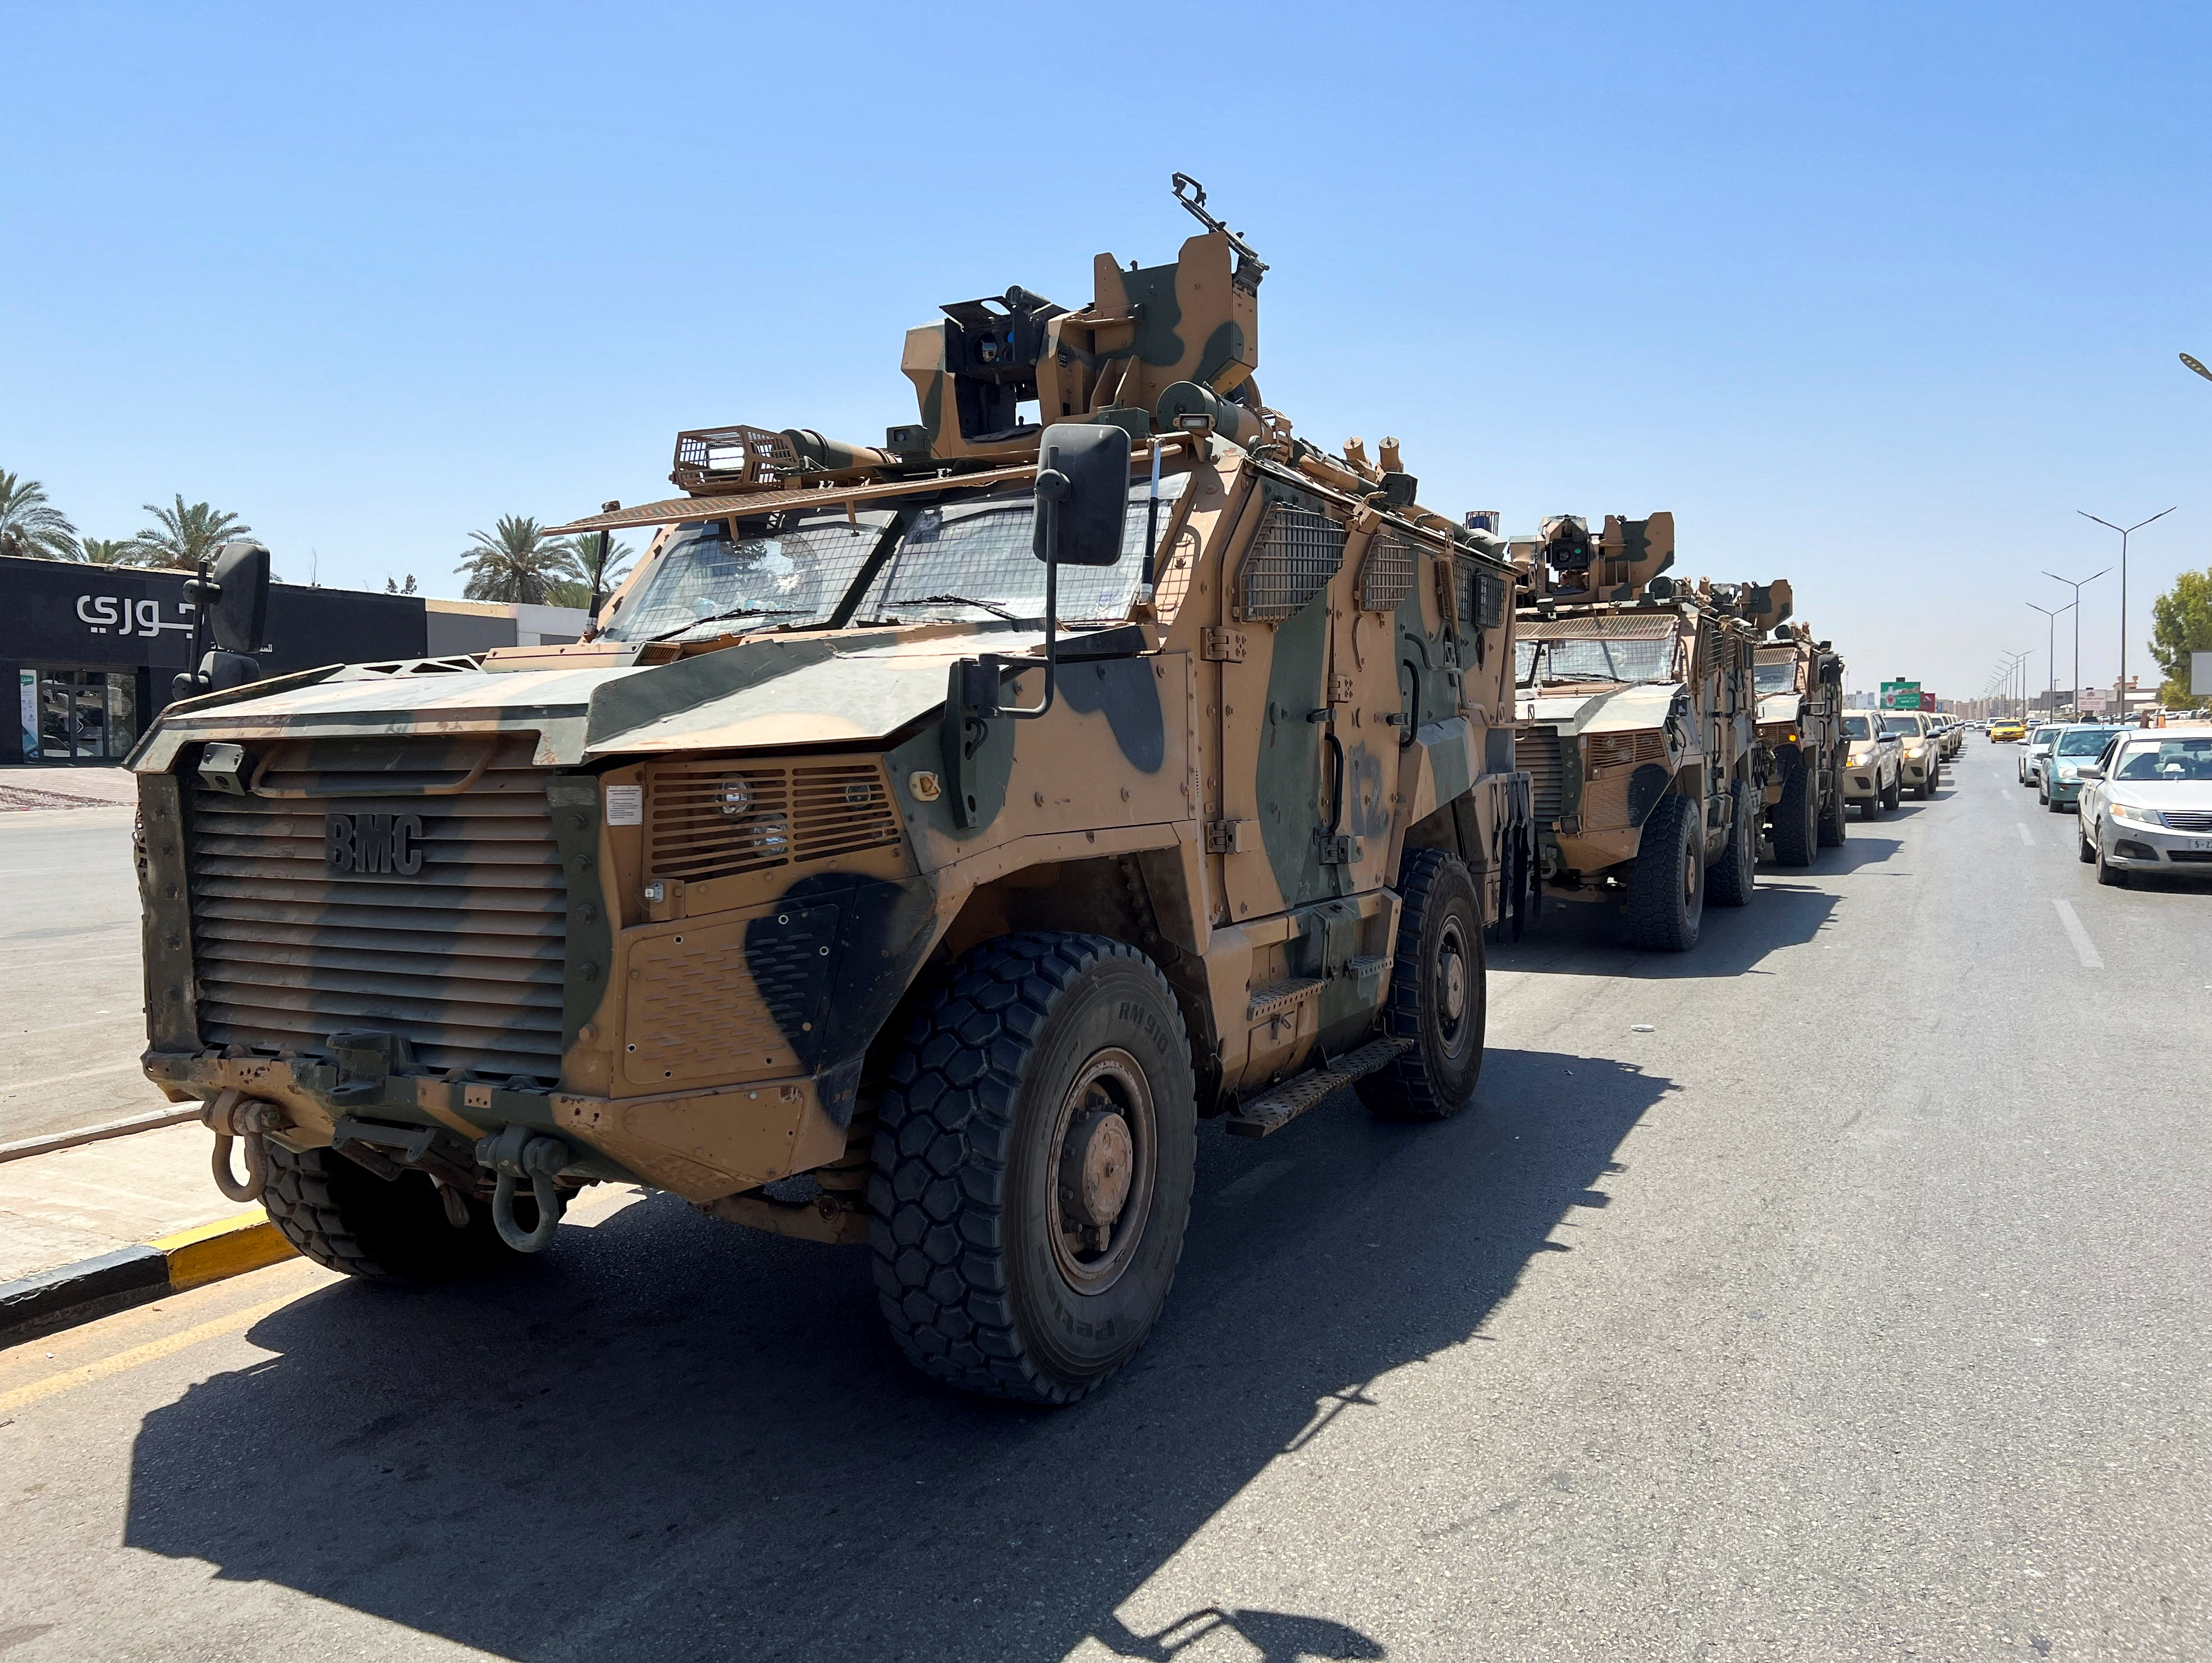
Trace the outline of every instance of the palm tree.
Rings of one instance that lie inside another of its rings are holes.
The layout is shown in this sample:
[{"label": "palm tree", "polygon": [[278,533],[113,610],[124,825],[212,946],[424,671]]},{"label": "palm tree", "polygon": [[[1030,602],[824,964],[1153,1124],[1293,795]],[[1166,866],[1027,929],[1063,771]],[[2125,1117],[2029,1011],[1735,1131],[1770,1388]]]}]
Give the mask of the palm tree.
[{"label": "palm tree", "polygon": [[147,504],[143,509],[155,517],[155,525],[141,531],[132,541],[138,552],[137,564],[194,569],[223,542],[248,536],[252,530],[230,512],[215,510],[205,501],[186,507],[179,495],[175,495],[173,509]]},{"label": "palm tree", "polygon": [[70,561],[80,558],[74,527],[59,511],[49,506],[40,484],[0,470],[0,555],[25,558]]},{"label": "palm tree", "polygon": [[80,556],[85,562],[110,566],[133,566],[142,563],[143,556],[141,546],[135,539],[105,539],[85,537],[79,540]]},{"label": "palm tree", "polygon": [[556,604],[582,609],[594,615],[624,579],[633,551],[628,543],[614,539],[610,532],[580,534],[569,544],[570,555],[580,576],[557,586],[555,595]]},{"label": "palm tree", "polygon": [[501,516],[493,532],[474,531],[459,570],[468,574],[464,593],[465,598],[532,604],[549,604],[557,585],[582,580],[570,544],[548,540],[534,517]]}]

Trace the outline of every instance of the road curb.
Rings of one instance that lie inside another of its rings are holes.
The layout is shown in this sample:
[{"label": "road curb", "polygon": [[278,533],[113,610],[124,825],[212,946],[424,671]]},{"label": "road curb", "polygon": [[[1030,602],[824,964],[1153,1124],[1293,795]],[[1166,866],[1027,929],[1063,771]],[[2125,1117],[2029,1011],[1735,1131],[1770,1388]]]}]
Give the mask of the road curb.
[{"label": "road curb", "polygon": [[0,1163],[37,1156],[96,1142],[110,1140],[147,1131],[161,1129],[201,1118],[205,1110],[197,1102],[185,1107],[158,1111],[74,1131],[48,1134],[0,1145]]},{"label": "road curb", "polygon": [[79,1324],[119,1309],[266,1266],[294,1255],[295,1250],[258,1206],[236,1216],[0,1285],[0,1346]]}]

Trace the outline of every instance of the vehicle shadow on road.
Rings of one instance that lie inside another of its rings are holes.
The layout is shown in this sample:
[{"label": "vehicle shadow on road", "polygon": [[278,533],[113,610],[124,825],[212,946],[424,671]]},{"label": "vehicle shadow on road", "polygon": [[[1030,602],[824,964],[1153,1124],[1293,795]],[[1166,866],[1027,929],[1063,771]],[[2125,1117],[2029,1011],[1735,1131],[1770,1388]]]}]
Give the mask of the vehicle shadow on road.
[{"label": "vehicle shadow on road", "polygon": [[1631,1065],[1550,1053],[1492,1050],[1474,1104],[1443,1125],[1377,1121],[1343,1094],[1261,1144],[1203,1130],[1198,1197],[1175,1296],[1146,1350],[1087,1403],[1059,1412],[1019,1409],[939,1389],[902,1363],[877,1318],[865,1251],[817,1248],[716,1223],[667,1195],[644,1199],[494,1280],[423,1290],[351,1283],[321,1290],[255,1324],[249,1338],[274,1356],[205,1381],[143,1420],[134,1452],[125,1541],[135,1549],[209,1563],[223,1580],[265,1581],[514,1658],[1057,1658],[1081,1645],[1088,1655],[1167,1659],[1226,1628],[1267,1659],[1384,1657],[1380,1642],[1326,1615],[1239,1608],[1237,1587],[1206,1587],[1183,1609],[1132,1595],[1268,1466],[1326,1442],[1345,1418],[1389,1411],[1394,1369],[1472,1345],[1454,1366],[1480,1373],[1493,1341],[1479,1332],[1538,1254],[1572,1253],[1554,1229],[1635,1176],[1616,1158],[1622,1139],[1673,1085]]},{"label": "vehicle shadow on road", "polygon": [[[1697,946],[1686,953],[1649,951],[1630,945],[1620,909],[1607,902],[1570,902],[1547,898],[1537,926],[1516,943],[1492,944],[1487,949],[1490,968],[1499,971],[1664,979],[1729,977],[1742,974],[1776,951],[1810,941],[1828,921],[1838,899],[1790,872],[1786,877],[1761,867],[1751,904],[1740,909],[1706,905]],[[1893,840],[1851,839],[1842,850],[1823,851],[1819,862],[1801,875],[1809,879],[1885,858],[1899,846]],[[1862,844],[1883,846],[1855,856],[1854,851]]]}]

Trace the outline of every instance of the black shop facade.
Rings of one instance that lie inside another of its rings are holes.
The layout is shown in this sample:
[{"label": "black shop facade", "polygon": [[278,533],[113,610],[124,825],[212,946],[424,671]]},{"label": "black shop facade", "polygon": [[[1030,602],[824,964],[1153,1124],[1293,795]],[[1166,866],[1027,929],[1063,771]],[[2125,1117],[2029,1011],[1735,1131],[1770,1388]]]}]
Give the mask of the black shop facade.
[{"label": "black shop facade", "polygon": [[[184,596],[185,573],[0,557],[0,680],[16,688],[19,719],[0,732],[0,763],[112,765],[119,762],[168,700],[172,677],[190,667],[193,648],[193,610]],[[270,677],[336,663],[424,657],[427,617],[422,598],[275,584],[270,588],[263,671]]]}]

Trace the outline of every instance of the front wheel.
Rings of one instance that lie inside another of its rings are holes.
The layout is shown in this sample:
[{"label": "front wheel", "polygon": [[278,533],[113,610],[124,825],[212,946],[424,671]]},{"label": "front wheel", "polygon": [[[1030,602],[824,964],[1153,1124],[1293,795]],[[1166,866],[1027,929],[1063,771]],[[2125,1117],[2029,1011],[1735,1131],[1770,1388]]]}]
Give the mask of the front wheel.
[{"label": "front wheel", "polygon": [[1695,947],[1699,936],[1705,898],[1702,812],[1698,803],[1684,796],[1663,797],[1646,822],[1627,883],[1627,916],[1630,936],[1636,945],[1650,950],[1686,951]]},{"label": "front wheel", "polygon": [[1710,899],[1716,904],[1734,907],[1747,906],[1754,895],[1757,844],[1757,821],[1751,786],[1740,780],[1735,789],[1729,840],[1710,874]]},{"label": "front wheel", "polygon": [[1902,780],[1901,774],[1893,779],[1882,798],[1882,805],[1885,811],[1894,810],[1899,806],[1902,799]]},{"label": "front wheel", "polygon": [[1814,769],[1802,764],[1787,774],[1773,816],[1773,843],[1778,865],[1802,868],[1813,863],[1818,845],[1825,841],[1826,822],[1816,798]]},{"label": "front wheel", "polygon": [[[512,1260],[518,1255],[500,1239],[485,1202],[453,1192],[466,1223],[456,1227],[436,1184],[423,1172],[410,1170],[386,1180],[327,1147],[295,1151],[268,1141],[269,1178],[261,1199],[270,1221],[298,1253],[326,1268],[359,1278],[433,1282],[452,1279]],[[535,1224],[534,1205],[526,1198],[518,1204],[527,1222]]]},{"label": "front wheel", "polygon": [[1404,854],[1400,872],[1401,909],[1391,980],[1383,1007],[1382,1035],[1412,1041],[1390,1065],[1358,1083],[1358,1096],[1375,1112],[1412,1119],[1440,1120],[1454,1114],[1472,1097],[1482,1062],[1486,1012],[1486,974],[1480,911],[1473,880],[1459,858],[1437,849],[1413,849]]},{"label": "front wheel", "polygon": [[1847,804],[1839,780],[1820,812],[1818,841],[1821,847],[1839,847],[1845,843],[1847,836]]},{"label": "front wheel", "polygon": [[2081,864],[2094,864],[2097,859],[2097,849],[2087,833],[2087,827],[2077,828],[2077,859]]},{"label": "front wheel", "polygon": [[2100,843],[2092,856],[2095,867],[2097,880],[2100,885],[2110,887],[2129,887],[2130,876],[2126,870],[2112,865],[2105,854]]},{"label": "front wheel", "polygon": [[880,1307],[902,1350],[924,1373],[962,1389],[1036,1403],[1065,1404],[1083,1397],[1136,1352],[1164,1306],[1176,1269],[1190,1208],[1195,1156],[1195,1087],[1182,1017],[1161,973],[1132,946],[1091,933],[1036,932],[1004,937],[972,950],[921,1006],[890,1066],[874,1150],[870,1238]]}]

